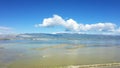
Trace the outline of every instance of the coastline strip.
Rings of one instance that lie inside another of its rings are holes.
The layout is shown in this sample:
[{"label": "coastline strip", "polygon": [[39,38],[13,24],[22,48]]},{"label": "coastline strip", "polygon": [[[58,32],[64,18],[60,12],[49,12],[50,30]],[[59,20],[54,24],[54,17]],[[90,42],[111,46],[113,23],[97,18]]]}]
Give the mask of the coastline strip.
[{"label": "coastline strip", "polygon": [[96,64],[84,65],[73,65],[66,67],[69,68],[90,68],[103,67],[111,67],[116,66],[120,66],[120,63],[108,63],[104,64]]}]

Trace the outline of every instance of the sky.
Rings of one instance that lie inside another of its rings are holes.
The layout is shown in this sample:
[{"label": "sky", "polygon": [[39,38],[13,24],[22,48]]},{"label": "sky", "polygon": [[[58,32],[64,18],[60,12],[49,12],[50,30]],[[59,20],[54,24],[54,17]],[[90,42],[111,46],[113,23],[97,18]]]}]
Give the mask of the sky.
[{"label": "sky", "polygon": [[13,33],[55,33],[60,32],[85,33],[98,33],[100,34],[105,33],[120,34],[120,0],[0,0],[0,34]]}]

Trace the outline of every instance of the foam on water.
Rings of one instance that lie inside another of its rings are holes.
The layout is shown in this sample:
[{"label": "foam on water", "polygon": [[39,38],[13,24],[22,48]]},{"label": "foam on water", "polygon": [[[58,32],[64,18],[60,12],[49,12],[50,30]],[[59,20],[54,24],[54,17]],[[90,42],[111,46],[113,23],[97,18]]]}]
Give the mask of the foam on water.
[{"label": "foam on water", "polygon": [[73,65],[66,67],[68,68],[96,68],[100,67],[98,68],[109,67],[120,66],[120,63],[108,63],[104,64],[96,64],[84,65],[75,65],[77,66]]}]

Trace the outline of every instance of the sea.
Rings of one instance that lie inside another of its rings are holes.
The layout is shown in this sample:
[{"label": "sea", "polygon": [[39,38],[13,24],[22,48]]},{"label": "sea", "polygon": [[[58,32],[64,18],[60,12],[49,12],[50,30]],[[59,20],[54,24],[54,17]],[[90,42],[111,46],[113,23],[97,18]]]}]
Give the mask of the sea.
[{"label": "sea", "polygon": [[104,35],[92,34],[88,34],[66,33],[49,34],[41,33],[26,33],[24,34],[18,34],[13,36],[9,35],[9,38],[4,36],[4,38],[0,39],[0,68],[120,68],[120,35]]}]

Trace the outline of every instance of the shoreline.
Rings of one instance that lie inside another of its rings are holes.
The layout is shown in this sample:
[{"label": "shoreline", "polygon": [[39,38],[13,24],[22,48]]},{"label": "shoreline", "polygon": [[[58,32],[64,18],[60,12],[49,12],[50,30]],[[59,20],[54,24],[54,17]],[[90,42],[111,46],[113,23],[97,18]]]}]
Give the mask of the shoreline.
[{"label": "shoreline", "polygon": [[103,67],[109,67],[120,66],[120,63],[106,63],[104,64],[95,64],[83,65],[73,65],[66,67],[69,68],[90,68]]}]

